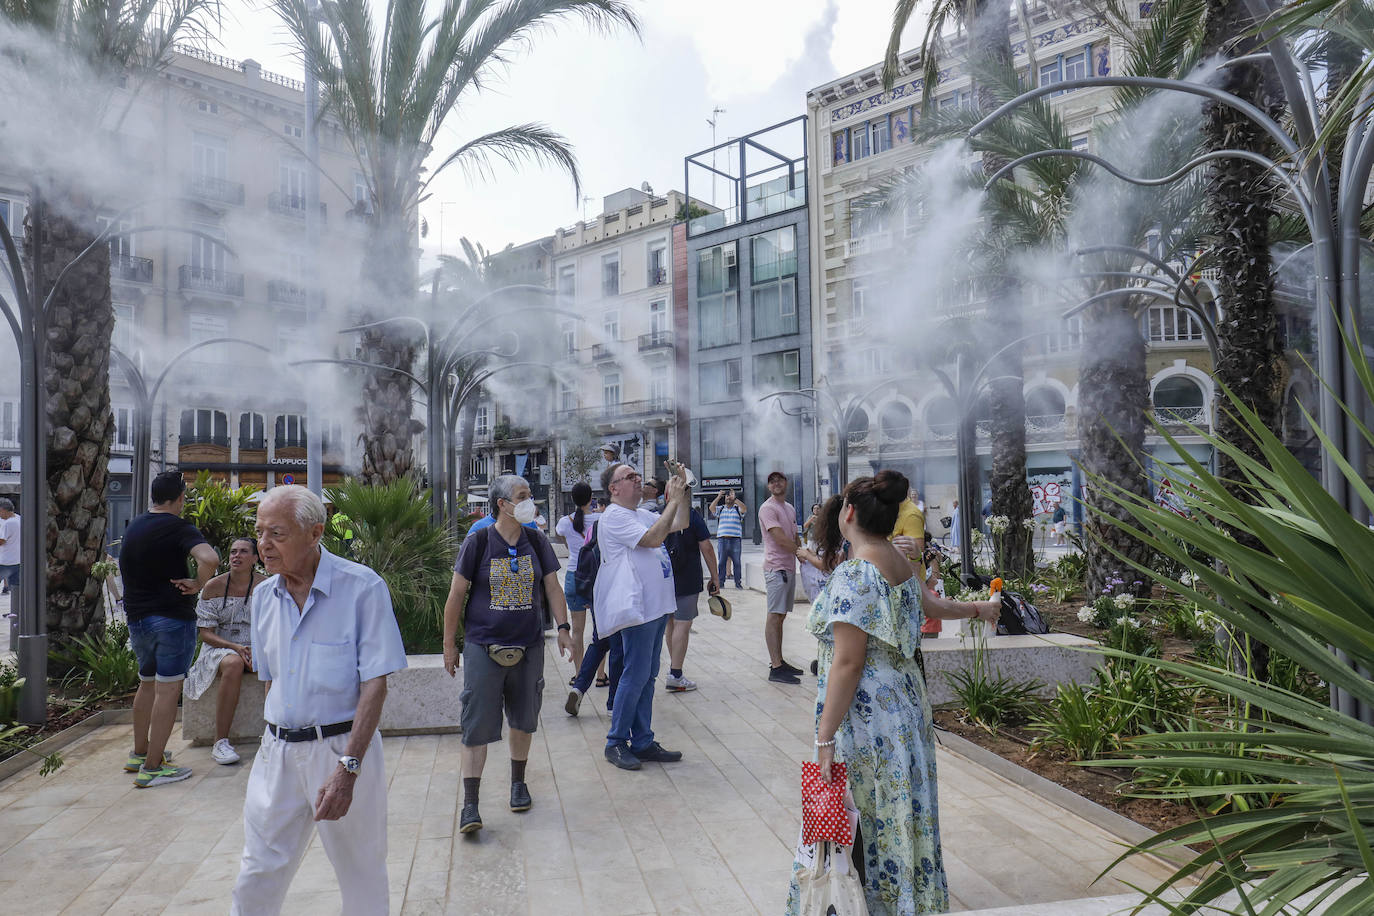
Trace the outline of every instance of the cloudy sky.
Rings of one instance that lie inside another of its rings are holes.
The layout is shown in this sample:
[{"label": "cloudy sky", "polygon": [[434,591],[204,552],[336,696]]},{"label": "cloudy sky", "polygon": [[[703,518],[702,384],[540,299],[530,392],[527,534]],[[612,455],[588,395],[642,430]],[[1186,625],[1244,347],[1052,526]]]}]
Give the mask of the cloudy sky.
[{"label": "cloudy sky", "polygon": [[[711,146],[710,113],[719,106],[718,142],[804,113],[806,90],[878,61],[886,45],[893,0],[641,0],[642,40],[624,34],[597,36],[571,21],[540,37],[531,48],[516,55],[504,77],[450,116],[436,149],[444,154],[468,139],[499,127],[532,121],[543,122],[572,141],[581,168],[583,204],[565,173],[524,165],[518,170],[498,165],[488,176],[451,169],[435,184],[433,197],[421,207],[431,231],[423,244],[429,258],[439,251],[441,234],[445,253],[456,253],[458,237],[465,236],[493,250],[551,233],[556,229],[599,214],[603,196],[647,181],[657,193],[682,188],[684,156]],[[219,53],[238,59],[254,57],[268,69],[295,75],[299,66],[273,16],[252,0],[238,0],[228,8]],[[908,47],[917,40],[914,27],[907,35]]]}]

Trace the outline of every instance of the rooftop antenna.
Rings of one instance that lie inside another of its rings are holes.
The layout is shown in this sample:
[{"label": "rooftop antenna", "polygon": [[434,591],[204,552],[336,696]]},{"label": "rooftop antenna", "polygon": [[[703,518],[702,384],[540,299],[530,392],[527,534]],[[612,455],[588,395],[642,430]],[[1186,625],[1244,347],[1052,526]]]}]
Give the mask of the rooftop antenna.
[{"label": "rooftop antenna", "polygon": [[707,121],[711,128],[712,132],[712,150],[713,162],[712,166],[713,170],[712,179],[712,197],[711,202],[712,206],[717,205],[716,193],[717,195],[716,183],[717,177],[715,171],[717,167],[716,151],[717,126],[719,115],[726,112],[726,109],[717,105],[712,109],[711,116]]},{"label": "rooftop antenna", "polygon": [[586,222],[586,205],[592,200],[592,196],[585,195],[581,198],[582,206],[582,221]]}]

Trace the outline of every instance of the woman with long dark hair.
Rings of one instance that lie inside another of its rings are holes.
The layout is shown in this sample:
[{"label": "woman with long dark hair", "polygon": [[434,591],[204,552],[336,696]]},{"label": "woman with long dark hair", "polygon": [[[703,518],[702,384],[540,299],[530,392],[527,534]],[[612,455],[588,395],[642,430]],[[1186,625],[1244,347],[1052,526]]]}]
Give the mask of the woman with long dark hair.
[{"label": "woman with long dark hair", "polygon": [[564,579],[564,589],[570,615],[574,668],[580,667],[584,651],[584,633],[587,614],[591,601],[578,595],[576,589],[576,570],[581,549],[591,538],[594,525],[600,514],[590,511],[592,489],[586,482],[579,482],[573,486],[571,495],[575,506],[574,512],[559,519],[555,527],[555,533],[564,538],[569,553],[567,567]]},{"label": "woman with long dark hair", "polygon": [[[925,683],[918,660],[922,617],[997,619],[1001,602],[955,602],[925,589],[909,560],[888,542],[901,502],[907,498],[909,483],[903,475],[889,470],[849,483],[838,514],[838,531],[850,543],[850,558],[836,566],[814,604],[807,626],[819,641],[819,657],[816,750],[823,780],[831,780],[833,761],[843,759],[861,820],[854,852],[864,884],[870,915],[945,912],[949,903],[939,839],[933,730]],[[795,877],[788,902],[788,913],[796,913],[800,902]]]}]

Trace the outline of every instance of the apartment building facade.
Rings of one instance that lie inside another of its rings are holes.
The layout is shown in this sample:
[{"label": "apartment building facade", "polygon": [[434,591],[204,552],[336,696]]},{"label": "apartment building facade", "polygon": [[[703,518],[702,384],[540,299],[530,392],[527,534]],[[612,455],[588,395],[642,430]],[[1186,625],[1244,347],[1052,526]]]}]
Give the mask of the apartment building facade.
[{"label": "apartment building facade", "polygon": [[[912,277],[899,267],[928,228],[923,217],[910,212],[877,212],[870,197],[878,187],[929,161],[932,150],[915,142],[912,128],[920,116],[922,88],[919,54],[904,55],[901,73],[892,91],[882,90],[880,63],[813,89],[807,97],[811,159],[811,298],[817,383],[841,399],[861,399],[847,434],[850,478],[889,466],[904,471],[923,492],[935,518],[949,514],[956,483],[954,403],[934,375],[914,360],[915,343],[954,316],[979,317],[978,304],[966,298],[952,301],[932,290],[913,297]],[[1027,418],[1028,478],[1039,514],[1051,512],[1063,493],[1077,491],[1077,379],[1082,336],[1077,319],[1055,319],[1045,333],[1027,343],[1024,371]],[[1197,455],[1208,451],[1199,438],[1187,436],[1181,421],[1206,423],[1212,414],[1211,359],[1198,321],[1170,305],[1151,306],[1140,320],[1148,348],[1147,367],[1156,415],[1173,423]],[[1021,23],[1013,16],[1012,49],[1025,86],[1109,74],[1124,50],[1091,10],[1034,5]],[[1091,88],[1058,93],[1050,98],[1078,150],[1092,149],[1094,124],[1113,117],[1111,90]],[[939,108],[972,107],[974,89],[961,59],[962,43],[954,41],[933,103]],[[838,426],[832,417],[822,431],[820,452],[830,490],[838,489]],[[986,400],[976,404],[979,452],[985,469],[990,466]],[[1208,277],[1196,277],[1198,292],[1206,300],[1215,296]],[[1168,446],[1152,437],[1148,447],[1164,459]],[[1054,303],[1046,303],[1043,310],[1057,316]]]},{"label": "apartment building facade", "polygon": [[[691,448],[700,482],[696,497],[702,508],[723,490],[734,490],[750,507],[767,499],[766,480],[770,471],[782,470],[793,483],[788,500],[803,507],[816,499],[816,403],[804,393],[813,386],[813,348],[811,295],[813,263],[807,199],[807,117],[801,116],[745,135],[685,158],[686,194],[709,204],[693,211],[685,226],[687,326],[690,334],[685,344]],[[746,536],[757,537],[752,517],[746,525]]]},{"label": "apartment building facade", "polygon": [[679,452],[678,411],[684,407],[676,401],[674,228],[687,199],[678,191],[656,196],[646,183],[640,189],[628,188],[605,197],[601,215],[553,234],[553,278],[558,306],[578,317],[559,317],[560,340],[555,375],[553,426],[559,445],[558,485],[563,496],[560,511],[569,507],[568,492],[582,478],[596,483],[603,462],[579,461],[569,452],[614,442],[622,459],[644,469],[645,474],[664,475],[666,459],[689,456]]},{"label": "apartment building facade", "polygon": [[[125,214],[116,230],[152,225],[165,228],[110,239],[111,283],[116,321],[110,379],[116,434],[110,467],[111,539],[118,538],[129,518],[144,510],[148,495],[130,493],[136,401],[127,379],[129,365],[150,384],[166,373],[152,416],[154,472],[172,466],[191,476],[202,469],[234,485],[305,482],[306,394],[334,389],[334,381],[287,365],[303,357],[351,355],[335,330],[345,323],[343,291],[356,284],[369,193],[340,124],[326,120],[320,125],[321,247],[329,261],[319,275],[332,278],[337,290],[321,279],[313,305],[307,306],[311,269],[305,223],[304,93],[300,81],[265,71],[253,60],[237,61],[185,47],[137,93],[115,136],[120,153],[143,168],[147,186],[128,193],[111,192],[102,226]],[[353,462],[352,437],[355,420],[350,411],[324,414],[324,484],[335,483]],[[0,179],[0,215],[15,230],[22,226],[27,195],[21,175]],[[0,395],[0,453],[17,450],[17,437],[5,421],[17,412],[17,381]],[[209,343],[221,337],[249,341]]]}]

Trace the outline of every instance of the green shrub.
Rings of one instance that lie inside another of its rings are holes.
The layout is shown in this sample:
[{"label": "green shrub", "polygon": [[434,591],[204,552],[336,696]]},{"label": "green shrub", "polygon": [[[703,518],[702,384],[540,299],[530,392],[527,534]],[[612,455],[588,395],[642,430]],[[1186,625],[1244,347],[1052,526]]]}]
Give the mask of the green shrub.
[{"label": "green shrub", "polygon": [[12,662],[0,663],[0,725],[11,724],[17,720],[19,698],[24,682],[18,675],[17,665]]},{"label": "green shrub", "polygon": [[[336,508],[351,518],[354,535],[350,558],[374,570],[386,581],[407,652],[415,654],[442,652],[443,606],[451,583],[454,558],[467,524],[461,521],[457,536],[431,524],[428,493],[407,477],[387,485],[370,487],[350,479],[328,493]],[[327,527],[324,540],[327,550],[344,555],[344,546]]]},{"label": "green shrub", "polygon": [[130,644],[128,626],[121,621],[112,621],[99,633],[91,632],[74,638],[51,653],[54,670],[66,672],[65,682],[82,687],[95,697],[122,697],[136,690],[139,684],[137,659]]},{"label": "green shrub", "polygon": [[233,488],[211,476],[208,471],[199,471],[192,485],[187,490],[184,517],[197,527],[219,555],[219,572],[227,571],[229,548],[235,539],[254,536],[255,507],[251,500],[257,488],[250,485]]},{"label": "green shrub", "polygon": [[1180,684],[1146,662],[1112,657],[1097,671],[1091,685],[1060,685],[1056,696],[1028,727],[1039,734],[1035,747],[1055,750],[1079,760],[1090,760],[1108,753],[1117,753],[1132,739],[1142,734],[1164,730],[1177,730],[1193,710],[1197,691]]},{"label": "green shrub", "polygon": [[991,671],[987,661],[984,639],[976,637],[972,665],[967,669],[946,674],[953,691],[960,700],[970,719],[988,729],[996,729],[1000,724],[1022,722],[1042,704],[1037,695],[1045,686],[1043,682],[1036,680],[1019,680]]}]

